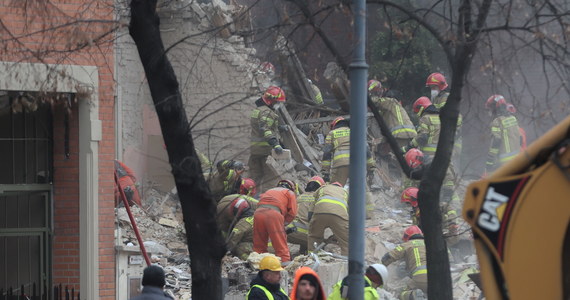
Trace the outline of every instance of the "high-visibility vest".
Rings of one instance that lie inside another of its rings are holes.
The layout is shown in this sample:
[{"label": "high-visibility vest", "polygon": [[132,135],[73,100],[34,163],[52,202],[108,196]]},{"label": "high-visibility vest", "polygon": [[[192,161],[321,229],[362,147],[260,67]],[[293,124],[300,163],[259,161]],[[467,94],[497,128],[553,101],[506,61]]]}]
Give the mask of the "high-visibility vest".
[{"label": "high-visibility vest", "polygon": [[[262,290],[265,294],[268,300],[274,300],[274,298],[271,292],[265,287],[261,285],[253,285],[248,292],[246,296],[246,300],[250,299],[249,298],[249,294],[250,294],[252,289],[254,288],[258,288]],[[280,287],[280,292],[281,292],[285,295],[286,295],[285,291],[281,288]],[[289,299],[288,295],[287,298]]]}]

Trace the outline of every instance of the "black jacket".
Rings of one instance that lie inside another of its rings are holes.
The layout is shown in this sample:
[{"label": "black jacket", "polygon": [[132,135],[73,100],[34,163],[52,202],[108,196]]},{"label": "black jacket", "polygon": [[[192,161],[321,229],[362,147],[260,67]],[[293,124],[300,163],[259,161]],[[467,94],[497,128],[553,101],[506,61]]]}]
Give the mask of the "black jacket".
[{"label": "black jacket", "polygon": [[255,285],[259,285],[265,287],[272,295],[275,300],[288,300],[289,298],[282,290],[279,284],[272,284],[264,280],[261,275],[262,272],[259,272],[257,276],[252,280],[250,286],[251,286],[250,290],[247,295],[246,300],[264,300],[268,299],[268,298],[263,290],[257,287],[252,287]]},{"label": "black jacket", "polygon": [[172,298],[168,295],[160,288],[148,285],[143,287],[142,293],[138,296],[131,298],[131,300],[172,300]]}]

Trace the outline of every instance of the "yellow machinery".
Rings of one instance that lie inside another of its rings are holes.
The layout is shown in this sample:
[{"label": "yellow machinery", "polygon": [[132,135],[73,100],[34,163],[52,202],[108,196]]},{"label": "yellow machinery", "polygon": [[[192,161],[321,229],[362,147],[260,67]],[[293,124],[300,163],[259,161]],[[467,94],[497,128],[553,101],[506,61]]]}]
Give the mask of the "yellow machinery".
[{"label": "yellow machinery", "polygon": [[470,184],[467,189],[463,212],[463,216],[472,228],[481,271],[481,281],[486,299],[570,299],[570,116],[536,141],[514,159],[497,170],[487,178]]}]

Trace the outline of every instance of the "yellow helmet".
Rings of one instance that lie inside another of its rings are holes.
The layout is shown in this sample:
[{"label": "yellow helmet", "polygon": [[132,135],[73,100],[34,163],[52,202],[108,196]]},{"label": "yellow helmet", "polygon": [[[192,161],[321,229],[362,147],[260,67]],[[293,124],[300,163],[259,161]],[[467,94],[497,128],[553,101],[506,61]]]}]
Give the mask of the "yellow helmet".
[{"label": "yellow helmet", "polygon": [[259,269],[262,270],[279,271],[284,270],[281,266],[281,264],[278,259],[274,256],[266,256],[261,259],[261,260],[259,264]]}]

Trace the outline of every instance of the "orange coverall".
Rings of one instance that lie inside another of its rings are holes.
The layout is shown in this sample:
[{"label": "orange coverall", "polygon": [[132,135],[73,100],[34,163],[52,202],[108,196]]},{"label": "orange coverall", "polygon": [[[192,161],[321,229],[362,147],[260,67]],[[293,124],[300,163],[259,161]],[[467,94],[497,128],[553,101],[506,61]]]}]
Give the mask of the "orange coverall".
[{"label": "orange coverall", "polygon": [[277,187],[269,190],[262,194],[258,203],[258,207],[254,214],[254,224],[253,229],[254,233],[253,240],[253,250],[258,253],[267,253],[268,244],[270,238],[276,255],[281,258],[282,262],[290,261],[290,255],[287,243],[287,239],[284,227],[286,223],[290,223],[295,217],[297,213],[297,205],[295,193],[285,188]]},{"label": "orange coverall", "polygon": [[[124,190],[126,196],[130,206],[132,206],[134,202],[140,207],[142,207],[141,199],[135,184],[136,182],[136,178],[133,171],[123,163],[117,160],[114,161],[115,167],[115,172],[117,175],[120,187]],[[115,184],[115,208],[122,201],[118,187]]]}]

